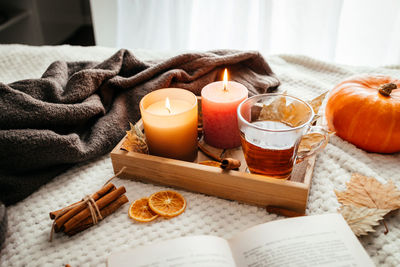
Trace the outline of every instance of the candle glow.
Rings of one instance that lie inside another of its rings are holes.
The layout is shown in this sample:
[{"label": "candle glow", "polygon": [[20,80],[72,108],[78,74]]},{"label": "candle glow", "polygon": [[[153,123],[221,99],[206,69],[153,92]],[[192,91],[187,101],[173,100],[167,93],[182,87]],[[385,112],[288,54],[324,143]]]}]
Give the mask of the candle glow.
[{"label": "candle glow", "polygon": [[166,97],[165,102],[165,108],[167,109],[169,113],[171,113],[171,109],[170,102],[168,97]]},{"label": "candle glow", "polygon": [[228,77],[227,68],[225,68],[223,78],[223,83],[224,91],[228,91],[227,90]]}]

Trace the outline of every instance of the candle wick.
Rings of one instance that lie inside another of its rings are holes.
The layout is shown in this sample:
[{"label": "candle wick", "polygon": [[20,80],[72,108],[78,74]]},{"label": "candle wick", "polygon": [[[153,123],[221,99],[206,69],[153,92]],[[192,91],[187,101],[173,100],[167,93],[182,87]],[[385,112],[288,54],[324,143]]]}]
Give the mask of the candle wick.
[{"label": "candle wick", "polygon": [[171,112],[170,108],[166,107],[167,111],[168,109],[169,114],[171,114]]},{"label": "candle wick", "polygon": [[223,89],[225,91],[227,91],[227,87],[225,83],[224,82]]}]

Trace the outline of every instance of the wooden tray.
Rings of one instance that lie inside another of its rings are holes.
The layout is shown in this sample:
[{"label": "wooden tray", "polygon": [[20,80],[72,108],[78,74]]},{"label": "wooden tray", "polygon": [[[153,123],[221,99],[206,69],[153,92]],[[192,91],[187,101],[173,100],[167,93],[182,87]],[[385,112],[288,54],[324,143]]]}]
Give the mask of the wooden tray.
[{"label": "wooden tray", "polygon": [[[125,136],[111,152],[111,157],[114,173],[118,172],[125,166],[126,168],[123,173],[118,176],[122,178],[136,180],[174,187],[191,191],[219,197],[259,206],[275,206],[301,213],[305,213],[315,160],[315,156],[310,157],[301,163],[295,166],[290,180],[281,180],[262,175],[253,174],[246,172],[246,165],[241,148],[226,150],[219,149],[220,153],[224,153],[225,157],[233,157],[241,160],[242,165],[239,171],[232,170],[228,171],[215,167],[197,164],[197,162],[210,159],[199,150],[197,160],[194,162],[189,162],[121,150],[120,148],[126,136]],[[218,151],[218,149],[208,146],[207,149]],[[143,128],[140,120],[138,126]]]}]

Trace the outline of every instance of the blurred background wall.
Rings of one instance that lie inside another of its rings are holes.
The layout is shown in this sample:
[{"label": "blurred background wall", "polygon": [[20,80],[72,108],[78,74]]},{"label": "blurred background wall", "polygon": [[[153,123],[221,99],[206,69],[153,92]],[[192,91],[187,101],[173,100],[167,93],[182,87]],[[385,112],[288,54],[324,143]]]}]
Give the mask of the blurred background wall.
[{"label": "blurred background wall", "polygon": [[90,5],[89,0],[0,0],[0,43],[16,43],[34,45],[54,45],[67,43],[81,45],[95,45],[93,32]]},{"label": "blurred background wall", "polygon": [[275,54],[300,54],[331,62],[354,65],[385,65],[400,64],[400,0],[203,0],[0,0],[0,43],[18,43],[34,45],[56,45],[61,44],[84,45],[95,45],[119,48],[173,51],[225,49],[258,50],[264,55]]},{"label": "blurred background wall", "polygon": [[331,62],[355,65],[381,65],[400,64],[400,0],[394,0],[114,0],[91,0],[96,44],[133,49],[142,48],[157,50],[208,50],[222,48],[246,50],[257,50],[264,54],[300,54]]}]

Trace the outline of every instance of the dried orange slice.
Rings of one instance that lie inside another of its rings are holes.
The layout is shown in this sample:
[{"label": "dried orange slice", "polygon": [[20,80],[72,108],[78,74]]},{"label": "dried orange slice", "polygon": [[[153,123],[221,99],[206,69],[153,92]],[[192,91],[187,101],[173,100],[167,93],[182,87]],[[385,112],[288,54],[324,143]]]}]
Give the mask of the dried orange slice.
[{"label": "dried orange slice", "polygon": [[182,195],[174,191],[167,190],[165,191],[160,191],[155,193],[150,196],[148,200],[149,206],[151,210],[158,214],[158,215],[171,218],[176,216],[180,214],[185,210],[186,206],[186,201]]},{"label": "dried orange slice", "polygon": [[143,198],[136,200],[130,205],[129,210],[129,217],[133,219],[140,222],[149,222],[155,220],[159,215],[153,212],[150,208],[148,204],[148,198]]}]

